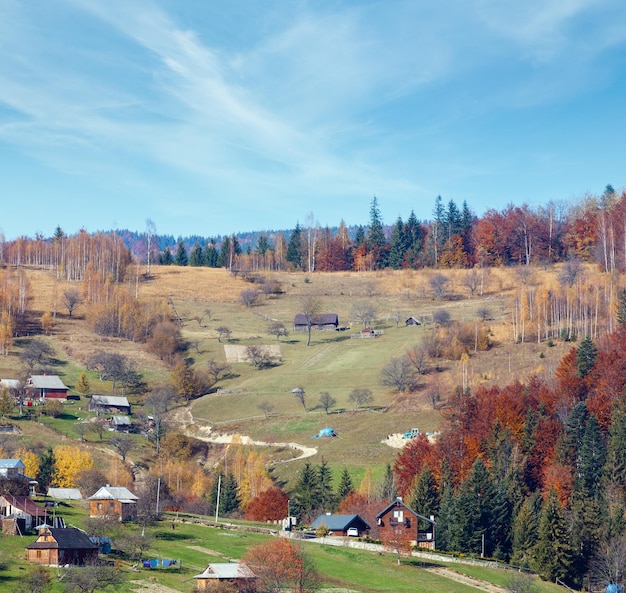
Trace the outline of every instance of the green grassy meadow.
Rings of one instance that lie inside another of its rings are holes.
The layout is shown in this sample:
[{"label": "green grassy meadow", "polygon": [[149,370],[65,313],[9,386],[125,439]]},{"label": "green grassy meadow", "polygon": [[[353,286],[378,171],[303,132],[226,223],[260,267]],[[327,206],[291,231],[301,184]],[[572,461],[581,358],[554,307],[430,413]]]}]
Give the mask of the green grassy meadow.
[{"label": "green grassy meadow", "polygon": [[[333,546],[303,541],[305,548],[321,575],[321,590],[367,593],[470,593],[478,589],[431,572],[425,568],[440,566],[501,586],[506,585],[510,573],[504,570],[456,563],[439,563],[419,558],[403,558],[399,567],[395,555],[384,553],[370,552],[342,546]],[[174,530],[170,528],[174,515],[146,529],[146,535],[154,540],[151,549],[145,554],[145,558],[171,559],[179,561],[174,569],[145,569],[141,567],[131,571],[128,562],[118,564],[128,581],[137,582],[137,586],[128,583],[120,589],[126,591],[140,590],[142,586],[159,584],[180,592],[191,592],[195,583],[193,576],[201,572],[210,562],[226,562],[240,559],[250,547],[268,541],[271,535],[212,527],[188,520],[184,522],[176,521]],[[0,574],[0,591],[14,591],[31,566],[25,561],[25,546],[35,540],[35,536],[12,536],[0,535],[0,560],[4,567]],[[58,512],[64,516],[68,525],[81,527],[88,512],[86,502],[74,502],[70,504],[62,503]],[[58,578],[63,573],[62,569],[50,568],[53,584],[49,591],[57,593],[63,590]],[[555,585],[537,581],[540,593],[548,593],[559,590]],[[119,529],[139,531],[141,527],[124,524]],[[116,561],[116,553],[103,557]]]}]

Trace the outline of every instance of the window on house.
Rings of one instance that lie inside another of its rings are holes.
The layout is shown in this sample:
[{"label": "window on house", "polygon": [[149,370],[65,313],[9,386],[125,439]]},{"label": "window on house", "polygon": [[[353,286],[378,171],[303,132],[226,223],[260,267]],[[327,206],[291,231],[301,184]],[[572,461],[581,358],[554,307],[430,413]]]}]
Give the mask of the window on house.
[{"label": "window on house", "polygon": [[393,518],[395,521],[402,522],[403,520],[403,510],[394,510],[393,513]]}]

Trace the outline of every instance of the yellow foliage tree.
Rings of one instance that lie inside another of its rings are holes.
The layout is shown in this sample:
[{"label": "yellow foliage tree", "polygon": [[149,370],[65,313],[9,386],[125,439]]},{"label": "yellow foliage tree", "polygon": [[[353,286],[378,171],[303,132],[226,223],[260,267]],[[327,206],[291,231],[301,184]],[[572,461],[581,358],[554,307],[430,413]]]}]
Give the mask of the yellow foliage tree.
[{"label": "yellow foliage tree", "polygon": [[34,452],[21,448],[16,453],[16,458],[21,459],[25,466],[24,474],[28,477],[34,478],[38,475],[39,471],[39,458]]},{"label": "yellow foliage tree", "polygon": [[76,487],[75,479],[78,473],[83,470],[93,467],[93,459],[90,453],[79,446],[61,445],[54,448],[55,461],[53,474],[52,483],[59,487]]},{"label": "yellow foliage tree", "polygon": [[42,329],[47,336],[50,333],[53,327],[54,323],[52,314],[50,311],[46,311],[42,316],[41,321],[41,325]]}]

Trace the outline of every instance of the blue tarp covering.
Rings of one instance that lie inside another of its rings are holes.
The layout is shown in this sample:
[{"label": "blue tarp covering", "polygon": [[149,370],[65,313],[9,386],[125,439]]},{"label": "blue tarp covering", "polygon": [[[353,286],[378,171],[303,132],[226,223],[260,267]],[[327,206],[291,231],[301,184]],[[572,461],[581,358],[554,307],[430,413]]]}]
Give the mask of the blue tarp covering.
[{"label": "blue tarp covering", "polygon": [[609,584],[606,588],[606,593],[622,593],[622,587],[621,585],[613,584]]},{"label": "blue tarp covering", "polygon": [[337,436],[333,428],[326,427],[326,428],[321,429],[318,434],[313,436],[312,438],[332,437],[336,437]]}]

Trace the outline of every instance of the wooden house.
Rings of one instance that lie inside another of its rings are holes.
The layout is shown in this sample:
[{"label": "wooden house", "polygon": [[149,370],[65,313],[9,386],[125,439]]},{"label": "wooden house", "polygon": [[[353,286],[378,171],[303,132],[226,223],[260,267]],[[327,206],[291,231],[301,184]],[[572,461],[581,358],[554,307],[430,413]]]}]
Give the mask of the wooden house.
[{"label": "wooden house", "polygon": [[45,508],[40,507],[27,496],[15,496],[7,493],[0,495],[0,515],[2,519],[3,532],[14,534],[21,534],[30,531],[45,522],[47,513]]},{"label": "wooden house", "polygon": [[49,399],[67,399],[69,388],[63,384],[62,380],[56,375],[32,375],[28,380],[25,386],[25,390],[28,396],[32,399],[38,399],[42,400]]},{"label": "wooden house", "polygon": [[135,519],[137,512],[137,496],[124,487],[117,487],[105,485],[90,497],[88,498],[90,506],[90,517],[112,517],[116,518],[120,521],[125,521]]},{"label": "wooden house", "polygon": [[415,546],[422,547],[435,550],[435,523],[434,518],[428,518],[419,514],[405,504],[399,496],[398,498],[382,510],[376,517],[380,532],[380,539],[384,541],[392,539],[401,539],[404,535]]},{"label": "wooden house", "polygon": [[370,529],[370,525],[357,514],[329,514],[318,516],[310,527],[315,530],[323,526],[330,531],[332,535],[343,536],[350,536],[359,537],[363,535],[367,535]]},{"label": "wooden house", "polygon": [[[338,319],[338,315],[333,313],[334,314],[319,314],[315,315],[311,318],[311,330],[337,330],[339,325]],[[308,331],[309,319],[305,314],[299,313],[294,316],[294,331]]]},{"label": "wooden house", "polygon": [[98,560],[98,545],[90,540],[88,536],[76,528],[47,528],[41,529],[35,542],[26,547],[27,560],[38,564],[51,566],[82,565]]},{"label": "wooden house", "polygon": [[405,322],[405,326],[420,326],[421,322],[416,318],[412,316],[407,318]]},{"label": "wooden house", "polygon": [[232,563],[219,563],[209,564],[203,572],[193,577],[196,581],[197,591],[222,591],[225,583],[235,587],[236,591],[242,592],[252,588],[251,585],[257,577],[246,564],[234,562]]}]

